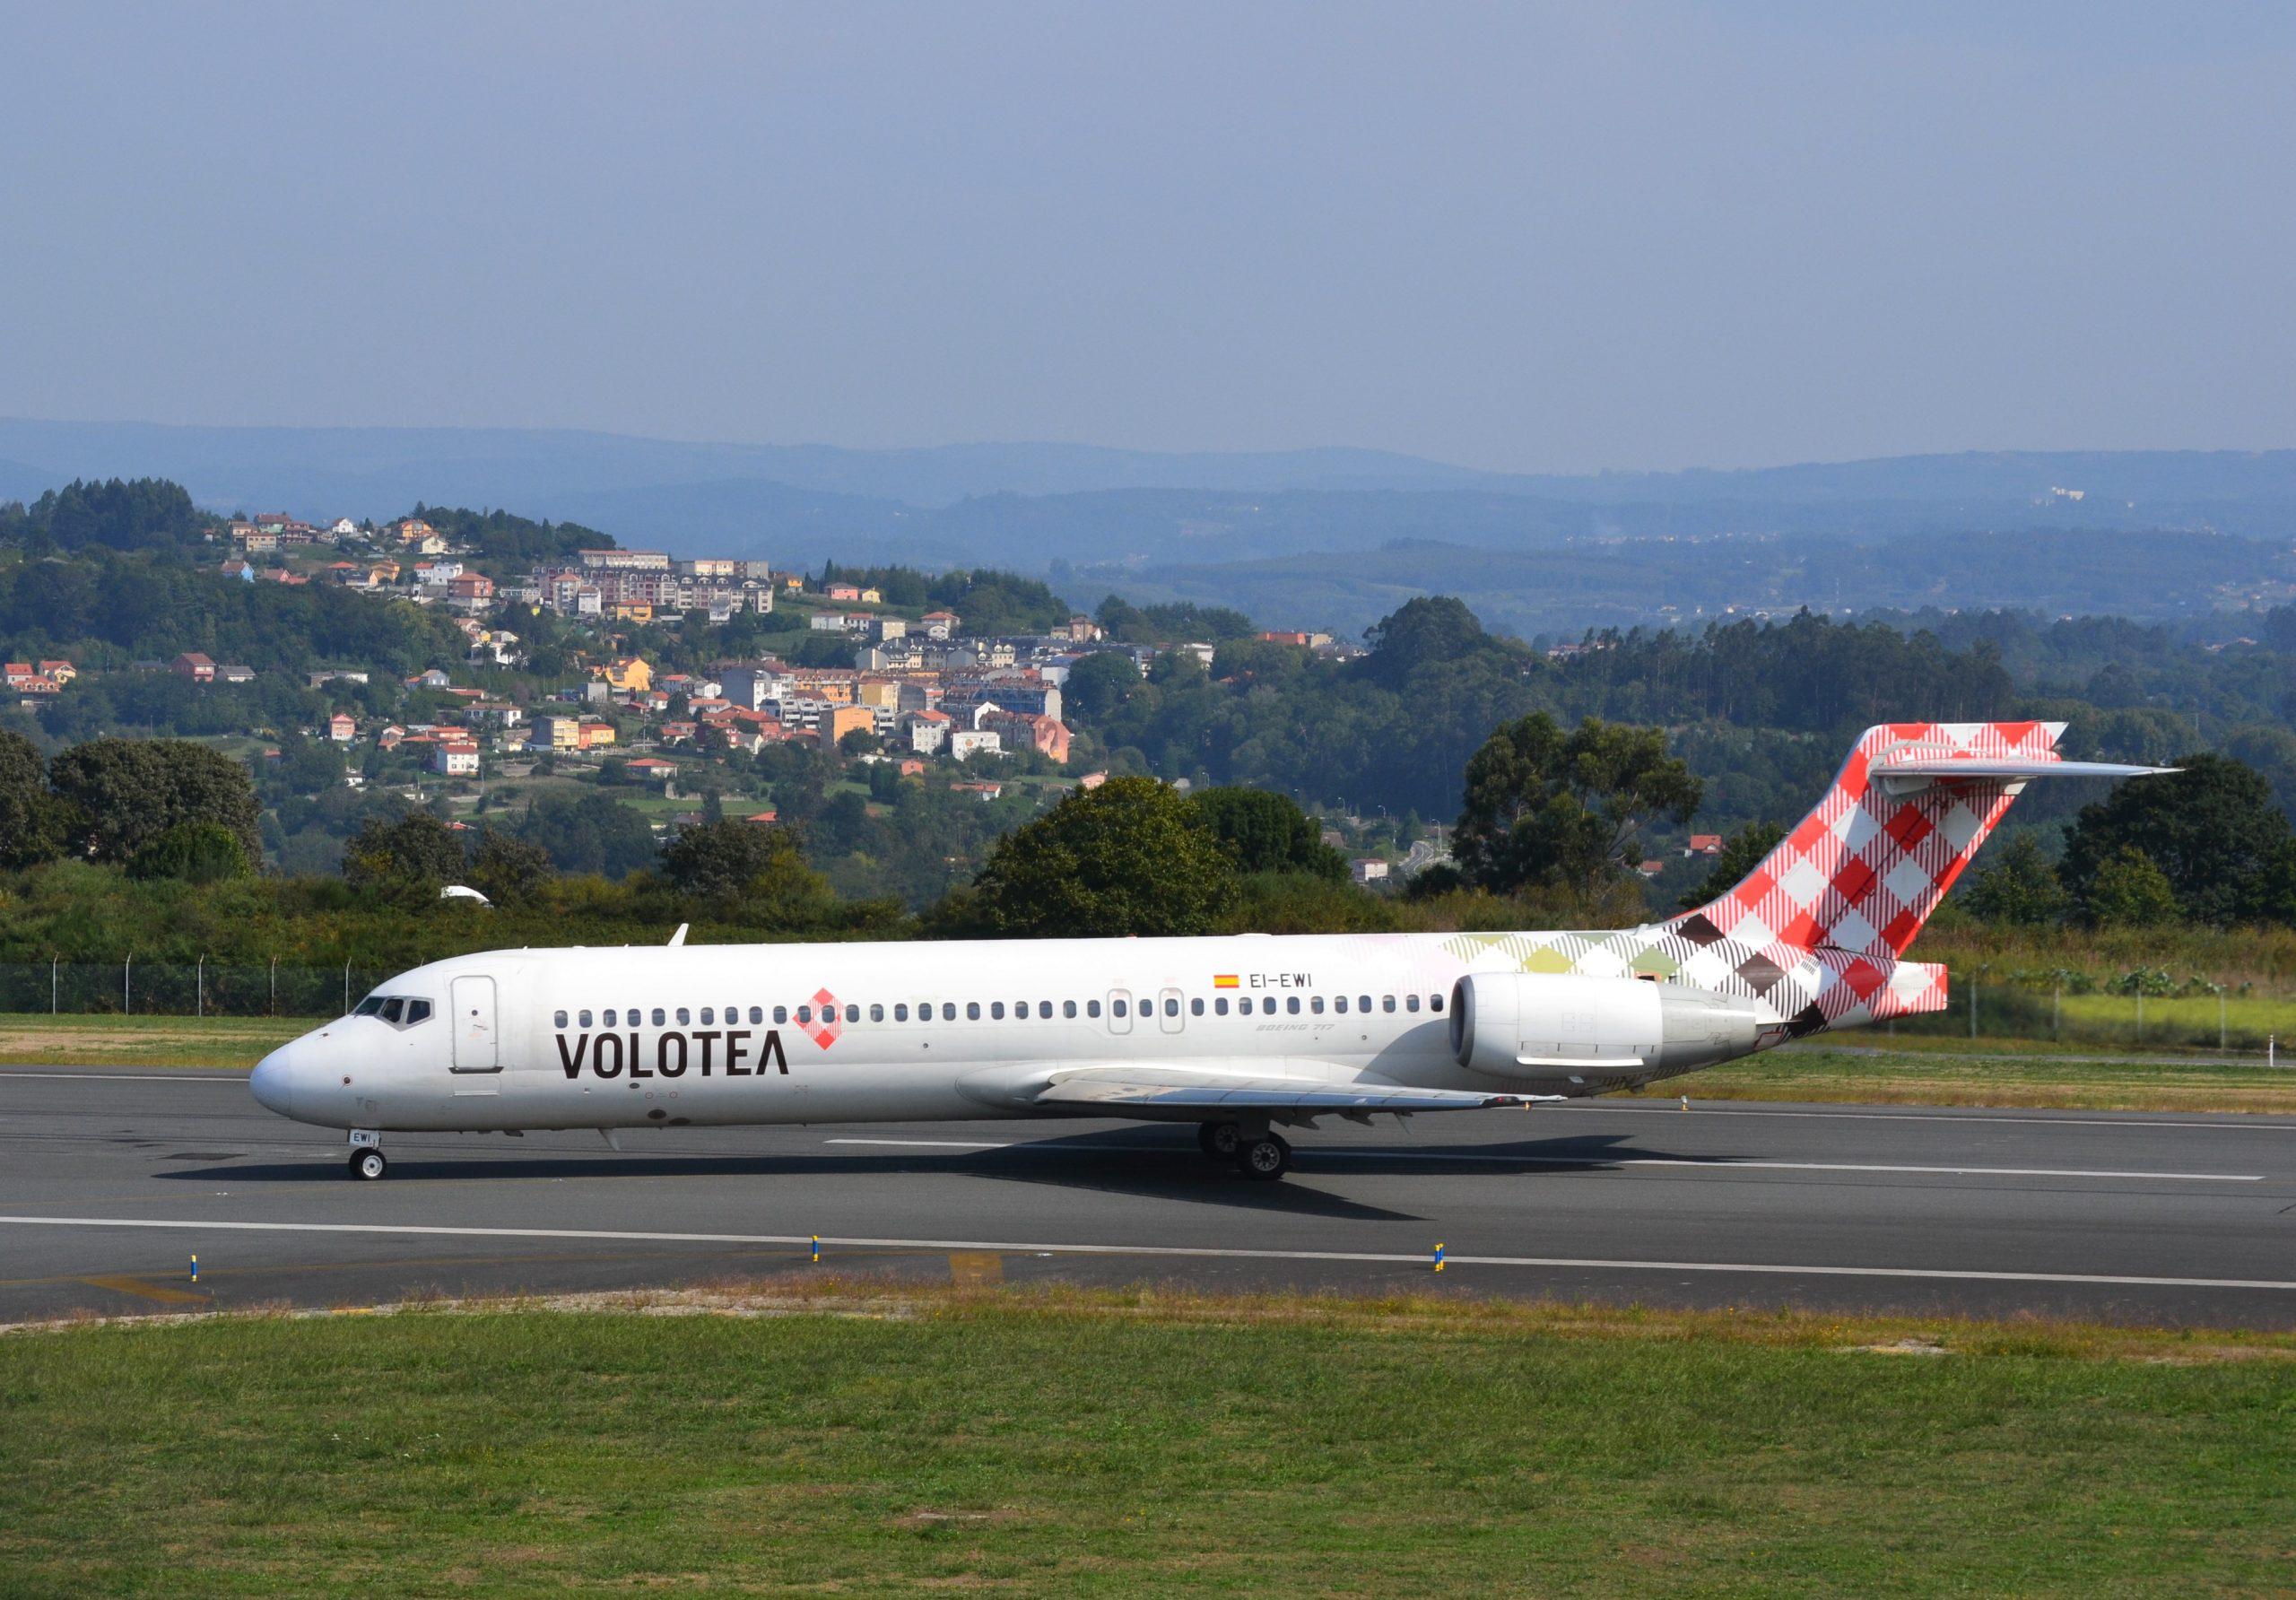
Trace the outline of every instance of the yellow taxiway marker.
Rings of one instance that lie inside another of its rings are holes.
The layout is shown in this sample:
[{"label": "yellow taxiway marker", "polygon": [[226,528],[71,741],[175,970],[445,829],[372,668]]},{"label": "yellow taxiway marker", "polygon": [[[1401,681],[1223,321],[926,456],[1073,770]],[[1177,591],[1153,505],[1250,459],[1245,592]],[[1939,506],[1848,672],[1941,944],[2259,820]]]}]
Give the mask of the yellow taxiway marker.
[{"label": "yellow taxiway marker", "polygon": [[166,1287],[132,1276],[123,1274],[81,1277],[74,1281],[133,1296],[166,1303],[207,1303],[211,1297],[199,1292]]},{"label": "yellow taxiway marker", "polygon": [[1001,1283],[1004,1278],[1003,1257],[999,1253],[980,1251],[955,1251],[949,1256],[952,1283],[961,1288]]}]

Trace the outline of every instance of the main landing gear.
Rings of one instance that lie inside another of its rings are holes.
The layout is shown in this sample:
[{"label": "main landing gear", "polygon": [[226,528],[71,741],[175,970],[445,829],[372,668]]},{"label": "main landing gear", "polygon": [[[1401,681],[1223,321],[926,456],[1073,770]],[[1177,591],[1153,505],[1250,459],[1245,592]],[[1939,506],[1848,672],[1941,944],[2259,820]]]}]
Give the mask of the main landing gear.
[{"label": "main landing gear", "polygon": [[1239,1125],[1231,1122],[1207,1122],[1198,1126],[1199,1145],[1207,1156],[1219,1161],[1232,1161],[1245,1178],[1257,1181],[1270,1181],[1283,1178],[1291,1164],[1292,1152],[1287,1141],[1265,1129],[1248,1134]]},{"label": "main landing gear", "polygon": [[354,1130],[352,1135],[353,1146],[347,1163],[349,1175],[355,1179],[366,1181],[378,1180],[387,1174],[388,1163],[379,1147],[378,1135],[366,1130]]}]

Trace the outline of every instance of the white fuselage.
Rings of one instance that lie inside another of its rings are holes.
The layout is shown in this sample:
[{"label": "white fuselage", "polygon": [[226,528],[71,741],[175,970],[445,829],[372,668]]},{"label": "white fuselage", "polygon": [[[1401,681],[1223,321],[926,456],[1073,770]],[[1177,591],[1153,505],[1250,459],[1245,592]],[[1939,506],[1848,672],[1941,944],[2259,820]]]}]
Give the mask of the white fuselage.
[{"label": "white fuselage", "polygon": [[[1458,1065],[1448,1028],[1451,987],[1465,972],[1513,968],[1498,951],[1458,952],[1439,934],[517,950],[463,957],[417,968],[378,987],[361,1010],[388,1001],[429,1003],[421,1022],[354,1013],[275,1051],[256,1072],[262,1103],[302,1121],[352,1129],[495,1130],[972,1118],[1019,1114],[1002,1088],[1008,1074],[1032,1065],[1131,1063],[1485,1092],[1504,1087]],[[1557,1072],[1536,1087],[1549,1093],[1594,1093],[1617,1081]]]}]

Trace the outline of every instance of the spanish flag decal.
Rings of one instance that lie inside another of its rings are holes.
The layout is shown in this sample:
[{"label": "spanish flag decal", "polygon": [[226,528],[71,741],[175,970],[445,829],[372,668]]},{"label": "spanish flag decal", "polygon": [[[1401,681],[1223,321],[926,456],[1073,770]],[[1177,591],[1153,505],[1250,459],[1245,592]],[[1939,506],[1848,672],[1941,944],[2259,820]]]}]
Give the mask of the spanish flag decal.
[{"label": "spanish flag decal", "polygon": [[1231,989],[1239,987],[1239,976],[1231,974],[1215,975],[1213,981],[1214,987],[1221,989]]}]

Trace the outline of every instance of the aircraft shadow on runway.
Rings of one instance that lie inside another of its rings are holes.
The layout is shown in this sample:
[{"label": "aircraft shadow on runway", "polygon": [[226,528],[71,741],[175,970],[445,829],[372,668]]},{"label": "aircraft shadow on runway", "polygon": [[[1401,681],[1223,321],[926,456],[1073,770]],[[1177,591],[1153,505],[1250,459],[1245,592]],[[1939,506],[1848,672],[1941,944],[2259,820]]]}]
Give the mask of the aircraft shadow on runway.
[{"label": "aircraft shadow on runway", "polygon": [[[802,1176],[848,1178],[940,1174],[1281,1213],[1369,1220],[1424,1220],[1332,1193],[1318,1180],[1346,1176],[1477,1176],[1528,1178],[1616,1170],[1626,1159],[1700,1160],[1639,1146],[1628,1134],[1587,1135],[1428,1150],[1306,1143],[1297,1147],[1300,1163],[1283,1183],[1256,1184],[1174,1140],[1169,1128],[1139,1128],[1055,1136],[979,1150],[823,1151],[818,1153],[720,1154],[636,1150],[591,1154],[541,1148],[529,1154],[496,1145],[486,1154],[467,1156],[448,1146],[404,1146],[394,1152],[390,1185],[452,1178],[459,1181]],[[174,1159],[230,1164],[173,1167],[153,1176],[180,1180],[294,1185],[346,1182],[333,1161],[238,1163],[219,1152],[184,1152]],[[643,1138],[645,1130],[630,1130],[630,1143]]]}]

